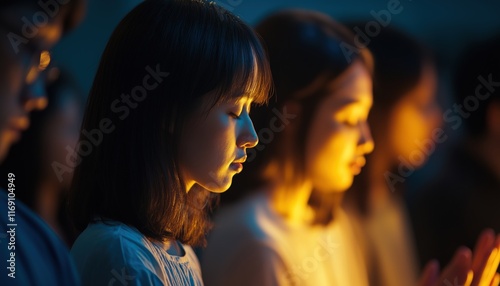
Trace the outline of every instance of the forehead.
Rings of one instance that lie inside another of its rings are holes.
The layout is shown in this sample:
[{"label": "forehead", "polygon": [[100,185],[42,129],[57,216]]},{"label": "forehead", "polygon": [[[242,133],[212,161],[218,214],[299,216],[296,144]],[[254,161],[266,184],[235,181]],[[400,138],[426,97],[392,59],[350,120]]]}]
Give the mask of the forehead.
[{"label": "forehead", "polygon": [[355,102],[370,107],[372,104],[373,99],[372,92],[372,79],[366,67],[360,62],[355,62],[338,77],[334,79],[327,84],[326,89],[329,95],[328,101],[335,103],[340,107],[341,106]]}]

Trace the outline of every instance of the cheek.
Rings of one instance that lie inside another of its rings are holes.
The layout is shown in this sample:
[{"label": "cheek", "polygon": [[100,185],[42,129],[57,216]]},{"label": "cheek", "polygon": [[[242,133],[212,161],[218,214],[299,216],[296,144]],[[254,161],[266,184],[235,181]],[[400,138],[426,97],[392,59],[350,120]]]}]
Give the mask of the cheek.
[{"label": "cheek", "polygon": [[396,156],[408,157],[410,153],[418,149],[419,143],[431,138],[432,131],[435,125],[432,119],[425,115],[415,107],[409,105],[407,106],[403,106],[396,111],[389,121],[391,123],[389,134],[391,146],[394,151]]},{"label": "cheek", "polygon": [[1,96],[9,95],[10,98],[18,96],[24,83],[24,79],[25,73],[24,75],[22,64],[18,61],[10,59],[7,63],[2,63],[2,68],[0,82]]},{"label": "cheek", "polygon": [[228,152],[230,152],[230,146],[235,145],[234,126],[230,119],[227,115],[223,114],[224,115],[215,116],[209,121],[204,124],[199,126],[199,130],[201,135],[198,142],[206,146],[205,151],[211,158],[211,160],[216,162],[220,161],[226,157]]},{"label": "cheek", "polygon": [[335,190],[343,190],[349,186],[353,175],[350,169],[350,165],[355,156],[355,152],[359,136],[354,130],[333,122],[327,127],[318,130],[317,134],[311,134],[310,138],[312,139],[308,147],[308,153],[306,159],[306,163],[308,167],[308,171],[316,188],[322,190],[328,191]]},{"label": "cheek", "polygon": [[186,134],[181,141],[182,164],[190,176],[196,181],[200,182],[217,181],[219,178],[227,173],[227,168],[233,155],[236,144],[234,125],[230,120],[226,114],[221,115],[210,115],[204,122],[192,125],[187,128]]},{"label": "cheek", "polygon": [[20,97],[22,83],[21,76],[21,71],[16,71],[16,67],[11,71],[7,72],[4,77],[0,78],[0,131],[4,129],[11,117],[15,116],[16,114],[20,112],[22,108],[19,97]]}]

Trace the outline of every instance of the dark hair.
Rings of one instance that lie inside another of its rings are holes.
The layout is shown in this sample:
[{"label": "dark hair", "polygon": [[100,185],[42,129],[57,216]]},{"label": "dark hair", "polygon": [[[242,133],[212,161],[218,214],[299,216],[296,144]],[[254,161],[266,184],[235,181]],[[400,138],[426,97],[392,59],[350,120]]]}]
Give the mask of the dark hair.
[{"label": "dark hair", "polygon": [[[253,108],[252,115],[254,125],[259,135],[261,143],[256,148],[248,150],[249,154],[249,159],[245,166],[245,171],[233,179],[232,186],[236,191],[222,195],[223,203],[229,203],[237,200],[251,191],[266,184],[268,179],[263,175],[263,171],[273,160],[277,160],[281,167],[291,169],[291,178],[300,179],[304,174],[304,167],[305,145],[311,120],[318,105],[327,94],[325,88],[328,82],[336,78],[355,62],[360,61],[364,63],[371,72],[371,58],[367,49],[362,49],[351,55],[347,55],[344,50],[347,45],[354,46],[354,35],[343,26],[322,13],[302,10],[287,10],[273,14],[265,19],[256,27],[256,31],[260,34],[267,46],[277,99],[272,101],[267,108]],[[295,101],[299,103],[301,107],[300,114],[291,121],[297,121],[297,128],[296,137],[286,142],[282,133],[274,132],[270,141],[267,135],[260,131],[270,127],[277,112],[283,112],[286,102]]]},{"label": "dark hair", "polygon": [[[46,90],[48,104],[45,109],[31,113],[30,118],[30,125],[29,129],[23,132],[21,140],[12,146],[7,156],[0,166],[0,173],[5,174],[10,173],[14,173],[18,179],[16,182],[16,197],[30,208],[36,210],[36,204],[38,197],[38,192],[43,179],[44,171],[48,169],[52,170],[51,165],[44,165],[43,157],[45,151],[43,143],[43,139],[47,131],[51,127],[47,126],[49,118],[62,109],[65,100],[75,100],[82,113],[85,102],[84,96],[76,82],[69,73],[62,71],[58,68],[52,68],[45,71],[48,75]],[[71,242],[75,238],[72,232],[72,228],[66,213],[65,204],[67,193],[66,187],[60,185],[60,192],[61,195],[59,204],[55,204],[59,209],[59,221],[65,233],[67,242]],[[7,181],[0,181],[0,187],[7,189]]]},{"label": "dark hair", "polygon": [[[84,133],[99,129],[100,121],[108,119],[113,122],[114,130],[102,136],[102,141],[85,156],[75,170],[70,208],[77,228],[82,231],[89,223],[101,218],[120,221],[136,228],[147,237],[157,240],[174,239],[193,245],[206,243],[204,236],[210,225],[203,208],[194,206],[198,193],[191,191],[187,193],[179,173],[178,158],[179,140],[186,117],[198,107],[204,96],[209,96],[215,104],[241,95],[246,91],[250,91],[255,103],[263,103],[267,101],[272,82],[267,59],[258,39],[251,28],[230,13],[211,2],[191,0],[147,0],[136,7],[123,19],[113,33],[104,52],[92,87],[82,128],[81,141],[87,140]],[[137,92],[146,80],[153,82],[152,72],[163,73],[161,78],[157,75],[156,86],[141,94],[142,98],[131,107],[119,101],[126,94]]]},{"label": "dark hair", "polygon": [[[388,115],[395,104],[419,84],[426,65],[433,65],[434,61],[431,52],[419,42],[398,29],[391,27],[384,27],[376,37],[371,38],[368,47],[372,53],[374,61],[373,90],[373,103],[368,120],[372,132],[372,136],[376,146],[378,142],[383,142],[386,136],[382,131],[387,125]],[[370,189],[369,170],[373,163],[370,159],[371,155],[366,154],[367,164],[361,174],[356,176],[350,189],[346,192],[346,196],[353,200],[360,213],[367,214],[369,197],[368,193]],[[365,26],[361,23],[356,25],[352,24],[349,26]]]},{"label": "dark hair", "polygon": [[434,64],[433,56],[430,50],[419,42],[410,36],[396,28],[390,27],[384,27],[376,37],[371,38],[370,42],[367,47],[372,52],[375,66],[373,80],[373,85],[374,101],[371,111],[372,117],[380,115],[379,113],[387,114],[387,110],[392,108],[398,101],[419,84],[425,66]]},{"label": "dark hair", "polygon": [[[454,86],[455,100],[459,103],[463,103],[466,97],[473,95],[478,85],[482,84],[477,78],[482,75],[487,81],[490,74],[494,81],[500,79],[500,35],[495,38],[477,43],[469,47],[463,54],[456,70],[454,81]],[[500,89],[496,88],[490,92],[490,96],[481,101],[476,111],[470,113],[470,115],[464,122],[464,126],[467,133],[473,137],[478,137],[485,134],[487,126],[486,119],[488,107],[491,103],[500,101]]]}]

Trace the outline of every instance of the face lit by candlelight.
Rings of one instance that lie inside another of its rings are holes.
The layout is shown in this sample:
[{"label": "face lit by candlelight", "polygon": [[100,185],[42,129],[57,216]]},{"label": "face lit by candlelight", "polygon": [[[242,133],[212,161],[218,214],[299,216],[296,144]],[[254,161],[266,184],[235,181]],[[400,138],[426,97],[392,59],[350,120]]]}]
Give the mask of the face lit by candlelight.
[{"label": "face lit by candlelight", "polygon": [[365,163],[364,155],[371,152],[374,146],[367,120],[368,114],[372,104],[372,81],[369,73],[364,65],[360,61],[351,65],[341,76],[330,82],[327,88],[330,92],[328,96],[320,102],[313,117],[306,147],[306,169],[315,189],[322,192],[344,191],[350,187],[354,176],[359,174]]},{"label": "face lit by candlelight", "polygon": [[256,146],[259,140],[249,115],[252,99],[247,96],[238,97],[226,102],[219,103],[206,112],[210,105],[209,95],[204,97],[202,105],[192,114],[185,124],[180,146],[180,164],[181,174],[189,189],[195,183],[212,192],[220,193],[226,191],[231,185],[233,176],[242,171],[244,162],[246,158],[246,149]]},{"label": "face lit by candlelight", "polygon": [[26,42],[13,43],[7,35],[23,35],[22,28],[23,23],[19,20],[27,14],[33,15],[38,7],[25,7],[21,5],[11,7],[0,13],[0,32],[3,36],[0,42],[0,60],[2,64],[0,70],[0,163],[12,144],[19,140],[22,132],[29,127],[29,113],[34,110],[46,108],[47,102],[45,95],[45,83],[43,77],[38,76],[50,61],[50,55],[47,51],[60,39],[62,32],[62,18],[58,17],[46,24],[37,28],[37,33]]},{"label": "face lit by candlelight", "polygon": [[419,83],[409,92],[400,99],[393,108],[389,116],[388,133],[388,143],[389,149],[393,154],[392,158],[396,161],[400,155],[407,160],[416,151],[424,156],[421,160],[411,160],[412,164],[417,165],[422,165],[430,154],[425,154],[425,152],[420,152],[422,143],[432,138],[432,131],[440,126],[442,122],[441,117],[441,110],[436,99],[436,80],[437,76],[434,68],[428,65],[423,70]]}]

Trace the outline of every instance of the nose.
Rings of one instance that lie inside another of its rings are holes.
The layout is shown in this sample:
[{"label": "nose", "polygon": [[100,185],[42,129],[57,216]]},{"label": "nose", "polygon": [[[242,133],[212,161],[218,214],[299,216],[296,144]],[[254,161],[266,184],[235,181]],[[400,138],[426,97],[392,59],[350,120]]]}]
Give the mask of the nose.
[{"label": "nose", "polygon": [[253,125],[253,123],[247,113],[245,116],[242,116],[242,127],[241,131],[238,137],[237,138],[237,146],[241,148],[251,148],[255,147],[258,143],[258,136],[256,131]]},{"label": "nose", "polygon": [[371,153],[374,149],[374,143],[368,122],[364,121],[366,122],[361,123],[360,126],[360,133],[361,135],[358,143],[359,147],[358,148],[362,154],[367,154]]}]

